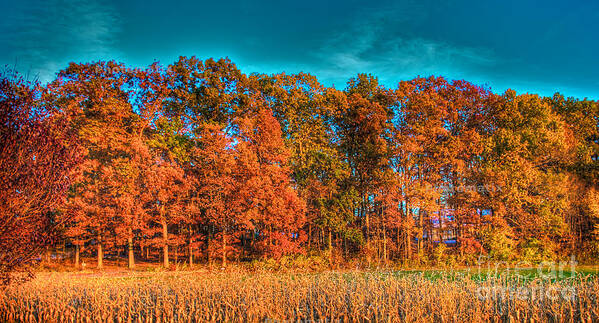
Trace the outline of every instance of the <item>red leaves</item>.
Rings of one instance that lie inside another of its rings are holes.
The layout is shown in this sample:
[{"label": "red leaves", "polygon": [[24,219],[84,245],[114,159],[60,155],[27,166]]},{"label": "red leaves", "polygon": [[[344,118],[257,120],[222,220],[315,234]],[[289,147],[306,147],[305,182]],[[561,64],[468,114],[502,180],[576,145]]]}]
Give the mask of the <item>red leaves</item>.
[{"label": "red leaves", "polygon": [[272,255],[286,253],[297,247],[291,241],[297,241],[289,237],[288,241],[282,238],[293,234],[297,235],[305,220],[304,215],[304,204],[290,187],[290,173],[287,163],[288,154],[281,135],[280,125],[269,110],[261,109],[253,119],[243,119],[240,127],[242,140],[236,146],[239,157],[237,167],[239,194],[242,201],[241,206],[248,219],[260,233],[260,238],[266,252]]},{"label": "red leaves", "polygon": [[[511,90],[501,97],[468,82],[433,77],[401,82],[396,90],[383,88],[375,77],[363,74],[351,80],[344,91],[323,87],[310,75],[245,75],[231,61],[182,58],[166,71],[155,63],[146,70],[130,69],[114,62],[70,65],[47,89],[2,81],[0,185],[4,232],[20,223],[23,228],[0,237],[13,240],[22,230],[41,243],[45,237],[33,229],[34,223],[45,230],[61,218],[71,219],[65,235],[78,244],[116,243],[163,247],[162,254],[181,244],[208,249],[224,261],[232,257],[278,256],[301,251],[305,229],[309,234],[307,246],[330,250],[341,247],[348,253],[383,245],[377,254],[387,260],[387,240],[394,239],[396,257],[410,257],[412,245],[418,245],[419,256],[436,241],[440,229],[446,229],[468,253],[482,246],[481,228],[502,219],[518,239],[536,235],[545,240],[571,235],[564,220],[570,179],[575,175],[586,179],[586,186],[595,186],[597,148],[597,107],[591,102],[550,101],[533,95],[518,95]],[[596,226],[586,202],[580,204],[577,221],[569,230],[586,230],[584,237],[595,239],[589,228]],[[67,171],[77,162],[76,145],[83,146],[84,159],[75,175]],[[48,212],[63,206],[68,210],[59,218],[48,217]],[[64,203],[64,190],[72,183],[68,203]],[[483,211],[493,212],[493,217],[483,219]]]},{"label": "red leaves", "polygon": [[56,235],[56,228],[62,223],[56,216],[57,208],[62,207],[65,195],[70,183],[71,171],[79,160],[78,150],[70,129],[64,125],[66,120],[44,108],[40,103],[41,87],[25,82],[20,76],[3,74],[0,78],[0,259],[0,283],[10,280],[10,271],[26,269],[42,249],[51,244]]}]

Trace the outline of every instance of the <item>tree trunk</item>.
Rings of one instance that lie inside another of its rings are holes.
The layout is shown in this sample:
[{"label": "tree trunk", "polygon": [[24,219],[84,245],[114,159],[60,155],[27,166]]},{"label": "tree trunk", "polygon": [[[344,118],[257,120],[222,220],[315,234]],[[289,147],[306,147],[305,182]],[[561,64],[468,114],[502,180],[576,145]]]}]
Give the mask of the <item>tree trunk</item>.
[{"label": "tree trunk", "polygon": [[97,267],[98,269],[102,269],[103,267],[103,254],[102,241],[101,236],[98,237],[97,252]]},{"label": "tree trunk", "polygon": [[366,208],[366,202],[364,202],[363,207],[363,212],[365,212],[366,230],[366,245],[368,249],[370,246],[370,228],[369,213]]},{"label": "tree trunk", "polygon": [[188,246],[189,259],[188,257],[189,264],[190,268],[193,264],[193,247],[192,249],[193,235],[192,226],[188,224],[189,243]]},{"label": "tree trunk", "polygon": [[400,244],[401,246],[401,235],[399,225],[396,229],[396,247],[397,245],[396,253],[394,253],[394,257],[397,259],[401,257]]},{"label": "tree trunk", "polygon": [[411,235],[411,231],[409,228],[406,232],[405,236],[406,242],[406,257],[407,259],[411,259],[412,257],[412,250]]},{"label": "tree trunk", "polygon": [[424,225],[423,212],[425,211],[419,210],[419,227],[420,231],[418,238],[418,242],[417,246],[418,250],[418,257],[420,257],[422,252],[423,244],[422,239],[423,241],[424,231]]},{"label": "tree trunk", "polygon": [[461,239],[461,233],[462,235],[461,229],[459,226],[457,230],[458,233],[456,239],[456,243],[458,247],[460,256],[462,259],[464,255],[464,249],[462,244],[463,242]]},{"label": "tree trunk", "polygon": [[329,263],[332,267],[333,262],[332,255],[333,251],[332,248],[332,231],[329,227],[328,234],[328,253]]},{"label": "tree trunk", "polygon": [[210,266],[212,265],[211,260],[212,260],[211,253],[211,232],[210,227],[208,231],[207,243],[207,247],[206,251],[207,261]]},{"label": "tree trunk", "polygon": [[193,264],[193,253],[192,242],[192,238],[189,238],[189,251],[188,249],[189,255],[189,262],[190,268]]},{"label": "tree trunk", "polygon": [[324,242],[325,237],[324,239],[325,234],[324,232],[324,228],[321,228],[321,229],[318,236],[318,250],[320,251]]},{"label": "tree trunk", "polygon": [[80,264],[80,248],[78,244],[76,244],[75,247],[75,267],[78,268],[79,268]]},{"label": "tree trunk", "polygon": [[222,267],[225,267],[226,265],[226,245],[227,241],[226,240],[226,236],[225,231],[223,231],[222,236]]},{"label": "tree trunk", "polygon": [[387,242],[386,229],[383,223],[383,229],[382,227],[383,235],[383,260],[385,265],[387,265]]},{"label": "tree trunk", "polygon": [[135,265],[134,260],[133,240],[133,233],[132,228],[129,228],[128,237],[128,267],[129,269],[133,269]]},{"label": "tree trunk", "polygon": [[347,259],[348,250],[347,245],[347,240],[345,236],[343,236],[343,255],[344,259]]},{"label": "tree trunk", "polygon": [[51,251],[50,247],[46,247],[46,251],[45,255],[46,261],[49,265],[51,262]]},{"label": "tree trunk", "polygon": [[309,223],[308,226],[308,249],[309,251],[311,246],[311,242],[312,230],[311,223]]},{"label": "tree trunk", "polygon": [[163,266],[166,268],[170,267],[169,266],[169,259],[168,254],[169,250],[168,245],[168,227],[166,222],[167,221],[163,219],[161,222],[162,226],[163,246]]}]

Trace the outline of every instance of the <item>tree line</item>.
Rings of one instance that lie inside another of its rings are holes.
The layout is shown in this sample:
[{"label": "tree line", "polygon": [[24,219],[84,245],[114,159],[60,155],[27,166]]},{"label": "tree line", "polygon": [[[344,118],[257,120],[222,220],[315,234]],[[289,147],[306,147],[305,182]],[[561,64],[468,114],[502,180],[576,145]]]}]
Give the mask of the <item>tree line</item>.
[{"label": "tree line", "polygon": [[39,249],[46,241],[65,241],[74,248],[77,264],[82,250],[95,255],[100,268],[106,252],[128,254],[129,266],[134,267],[135,259],[157,253],[165,266],[180,254],[190,261],[242,261],[308,253],[324,254],[332,262],[358,258],[379,263],[398,261],[413,263],[448,256],[455,261],[472,264],[481,254],[493,259],[539,261],[574,254],[589,260],[599,256],[599,195],[597,188],[599,137],[599,105],[595,100],[566,98],[557,92],[552,98],[506,90],[503,95],[463,80],[450,80],[440,77],[420,77],[386,88],[372,75],[360,74],[348,81],[344,90],[323,86],[312,74],[244,74],[228,59],[212,60],[183,57],[166,68],[156,63],[145,69],[131,68],[113,61],[69,65],[48,85],[33,84],[8,73],[2,79],[1,209],[0,244],[4,247],[2,263],[26,261],[22,248]]}]

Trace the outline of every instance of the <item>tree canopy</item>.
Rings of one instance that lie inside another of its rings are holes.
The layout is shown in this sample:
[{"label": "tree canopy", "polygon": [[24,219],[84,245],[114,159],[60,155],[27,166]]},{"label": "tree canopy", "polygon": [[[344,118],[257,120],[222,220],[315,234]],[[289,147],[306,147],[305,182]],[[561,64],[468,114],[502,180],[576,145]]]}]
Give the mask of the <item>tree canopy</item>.
[{"label": "tree canopy", "polygon": [[[324,86],[311,74],[243,74],[232,61],[183,57],[165,69],[156,63],[145,69],[130,68],[115,62],[73,63],[45,86],[3,76],[1,83],[1,207],[0,241],[3,272],[34,256],[45,238],[33,228],[61,227],[57,235],[79,250],[94,250],[100,268],[105,252],[119,253],[128,249],[130,268],[136,259],[158,251],[165,267],[182,249],[192,264],[195,258],[223,263],[306,253],[326,254],[330,262],[358,259],[382,264],[392,260],[424,263],[446,259],[471,264],[480,254],[500,260],[542,261],[572,254],[591,259],[599,256],[599,196],[598,192],[599,104],[592,100],[516,93],[512,89],[500,94],[466,81],[427,76],[399,82],[395,88],[385,88],[374,75],[361,74],[349,80],[344,90]],[[22,241],[14,249],[6,248],[14,240]]]}]

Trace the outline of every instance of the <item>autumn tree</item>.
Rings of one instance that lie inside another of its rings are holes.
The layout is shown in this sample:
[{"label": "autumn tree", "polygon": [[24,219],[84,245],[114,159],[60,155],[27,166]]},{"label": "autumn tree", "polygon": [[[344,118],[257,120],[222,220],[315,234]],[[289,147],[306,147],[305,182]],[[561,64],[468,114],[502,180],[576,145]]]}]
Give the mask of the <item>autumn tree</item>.
[{"label": "autumn tree", "polygon": [[300,243],[305,237],[301,231],[305,220],[305,204],[297,195],[291,183],[288,162],[289,154],[284,144],[279,123],[268,109],[260,108],[255,116],[242,118],[238,121],[239,133],[236,148],[238,155],[236,169],[237,181],[240,185],[239,195],[243,202],[242,207],[248,228],[256,233],[258,237],[254,244],[263,255],[279,256],[286,253],[299,251]]},{"label": "autumn tree", "polygon": [[566,98],[557,92],[552,98],[545,99],[551,105],[554,112],[561,116],[567,126],[567,136],[573,146],[569,158],[564,161],[564,170],[571,174],[571,182],[569,182],[569,210],[566,220],[571,232],[569,249],[573,252],[587,258],[599,255],[597,230],[599,223],[596,210],[597,184],[599,177],[599,106],[597,102],[585,99]]},{"label": "autumn tree", "polygon": [[483,139],[489,129],[487,110],[493,96],[484,89],[464,81],[448,81],[442,78],[430,77],[401,82],[396,91],[402,106],[396,122],[396,142],[400,143],[400,148],[395,150],[394,164],[402,184],[407,213],[417,210],[419,234],[418,246],[421,250],[424,233],[431,239],[432,231],[443,231],[447,229],[454,230],[460,250],[478,245],[478,237],[470,235],[469,228],[479,221],[482,206],[478,203],[479,195],[489,188],[480,181],[479,163],[483,145]]},{"label": "autumn tree", "polygon": [[181,117],[183,124],[191,133],[196,126],[202,126],[203,122],[207,120],[225,125],[229,124],[234,116],[241,113],[240,108],[243,104],[243,96],[247,91],[245,87],[245,75],[228,59],[221,59],[217,61],[213,59],[202,61],[194,57],[182,57],[169,67],[170,89],[168,102],[166,106],[168,112]]},{"label": "autumn tree", "polygon": [[241,205],[243,202],[238,193],[241,185],[237,181],[235,154],[232,140],[218,124],[206,124],[198,134],[195,141],[196,145],[192,153],[193,166],[192,173],[196,181],[199,200],[199,205],[204,211],[205,222],[212,228],[217,228],[221,239],[212,239],[215,232],[208,232],[207,245],[209,255],[215,250],[219,249],[223,266],[226,266],[228,255],[234,254],[238,252],[235,247],[242,229],[249,227],[248,219],[242,217]]},{"label": "autumn tree", "polygon": [[[146,150],[141,133],[145,125],[134,111],[129,87],[136,77],[123,66],[112,62],[90,64],[72,64],[59,74],[59,78],[50,85],[54,102],[73,115],[71,126],[77,131],[79,140],[84,148],[84,159],[72,189],[73,193],[68,208],[80,220],[73,222],[69,232],[77,245],[94,240],[97,247],[98,269],[103,267],[104,244],[111,242],[110,237],[116,237],[129,247],[129,267],[133,266],[132,242],[134,231],[143,227],[142,220],[145,194],[142,189],[143,171],[146,157],[141,156]],[[137,108],[142,113],[147,110]]]},{"label": "autumn tree", "polygon": [[147,175],[148,189],[150,196],[149,208],[152,215],[152,221],[159,226],[161,239],[160,245],[162,246],[163,265],[168,268],[169,264],[169,247],[174,241],[169,240],[169,226],[176,225],[184,221],[183,214],[185,210],[184,204],[186,200],[189,182],[186,177],[184,170],[177,160],[177,155],[174,151],[173,146],[178,142],[176,138],[180,138],[166,122],[165,127],[161,127],[150,144],[152,151],[152,157],[148,165]]},{"label": "autumn tree", "polygon": [[[394,90],[383,87],[373,75],[361,74],[349,80],[344,91],[322,85],[310,74],[243,74],[232,61],[182,57],[166,69],[155,63],[145,69],[129,68],[116,62],[72,63],[45,88],[6,78],[3,83],[4,128],[7,184],[3,197],[11,221],[24,216],[13,209],[25,199],[37,218],[51,214],[50,225],[65,222],[63,234],[75,247],[75,264],[79,263],[79,253],[89,246],[97,247],[98,267],[102,267],[105,253],[127,254],[129,267],[135,264],[135,246],[139,245],[147,256],[155,247],[161,249],[163,266],[170,266],[172,251],[178,259],[180,246],[185,245],[191,265],[196,252],[207,255],[209,263],[217,254],[222,262],[295,253],[325,251],[331,264],[343,257],[365,256],[370,264],[374,256],[383,264],[396,257],[406,261],[441,261],[443,253],[451,253],[458,261],[471,262],[484,252],[498,259],[521,259],[537,261],[574,252],[589,258],[599,255],[597,206],[598,102],[566,98],[558,94],[548,98],[508,91],[501,95],[466,81],[430,77],[401,81]],[[40,181],[57,182],[61,189],[47,188],[61,197],[68,173],[69,186],[67,202],[55,201],[45,208],[31,206],[44,189],[15,187],[31,183],[14,179],[21,170],[30,174],[57,167],[31,137],[47,140],[67,169],[53,177],[40,177]],[[83,162],[73,163],[69,139],[81,146]],[[75,163],[76,172],[66,172]]]},{"label": "autumn tree", "polygon": [[67,191],[71,182],[71,172],[79,160],[78,150],[72,129],[68,126],[68,117],[59,109],[45,102],[45,90],[39,85],[25,81],[22,77],[11,72],[0,75],[0,186],[0,281],[4,284],[9,283],[14,277],[13,272],[28,270],[41,250],[55,243],[58,231],[64,223],[58,215],[63,207]]},{"label": "autumn tree", "polygon": [[[214,213],[222,208],[225,200],[232,197],[227,195],[219,195],[226,179],[230,177],[230,169],[217,169],[214,164],[207,165],[203,163],[209,161],[223,165],[227,164],[226,160],[230,155],[228,151],[218,151],[226,146],[222,141],[231,134],[233,117],[245,113],[242,111],[245,77],[230,60],[226,59],[201,61],[195,57],[182,57],[169,67],[169,95],[165,107],[166,117],[178,125],[179,131],[187,141],[188,145],[178,145],[178,155],[187,154],[188,159],[181,160],[180,164],[189,176],[190,186],[189,196],[188,229],[190,240],[198,240],[194,243],[199,246],[204,240],[209,260],[213,250],[220,249],[224,264],[228,247],[233,247],[232,243],[226,243],[228,233],[214,240],[213,235],[222,233],[228,226],[215,221],[224,214]],[[219,207],[216,202],[210,200],[210,196],[224,196]],[[195,233],[191,233],[193,225],[196,227]],[[224,249],[218,245],[225,241]],[[219,184],[219,174],[224,176]],[[217,157],[224,157],[222,161]]]},{"label": "autumn tree", "polygon": [[345,240],[360,241],[361,234],[351,227],[354,220],[352,212],[356,195],[349,182],[349,168],[338,148],[337,134],[334,128],[334,118],[337,105],[346,98],[344,93],[324,88],[313,76],[303,73],[288,75],[283,73],[275,75],[251,75],[250,86],[260,92],[280,124],[286,146],[290,152],[289,163],[292,178],[299,196],[306,204],[307,247],[312,248],[313,233],[317,232],[320,237],[327,238],[329,261],[332,262],[333,232]]},{"label": "autumn tree", "polygon": [[[519,251],[523,257],[534,260],[551,257],[557,252],[557,245],[562,237],[567,234],[568,227],[565,222],[565,213],[567,205],[567,191],[568,174],[562,171],[562,166],[570,148],[567,130],[563,121],[541,97],[528,94],[518,95],[509,89],[492,108],[490,114],[494,128],[485,145],[485,150],[482,155],[483,162],[482,167],[487,182],[501,188],[490,192],[486,197],[486,205],[492,212],[492,226],[487,234],[487,248],[495,252],[501,252],[506,257],[515,257],[514,253]],[[513,240],[518,242],[518,250],[497,250],[507,248],[505,243],[494,245],[498,233],[501,241]]]},{"label": "autumn tree", "polygon": [[378,84],[378,80],[373,76],[361,74],[356,78],[350,80],[346,91],[346,98],[338,107],[335,118],[335,122],[340,142],[338,146],[351,170],[351,181],[353,189],[357,192],[359,199],[357,214],[363,225],[363,232],[368,250],[371,237],[371,216],[375,214],[372,202],[383,174],[389,167],[389,141],[391,137],[391,126],[392,112],[390,108],[395,102],[392,91],[387,90]]}]

